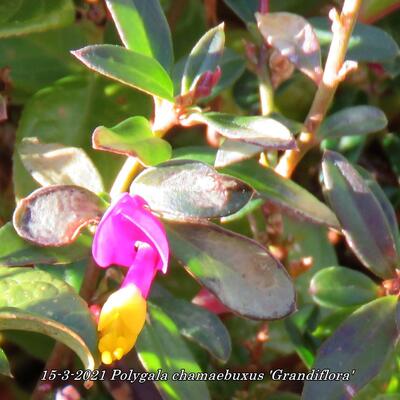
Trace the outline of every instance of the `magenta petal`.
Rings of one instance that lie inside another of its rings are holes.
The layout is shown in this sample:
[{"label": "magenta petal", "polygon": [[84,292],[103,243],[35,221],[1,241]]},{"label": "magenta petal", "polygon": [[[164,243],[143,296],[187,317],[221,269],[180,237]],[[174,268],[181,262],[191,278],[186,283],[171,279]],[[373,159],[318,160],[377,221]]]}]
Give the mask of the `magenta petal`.
[{"label": "magenta petal", "polygon": [[130,284],[133,284],[140,290],[143,297],[147,298],[152,282],[157,272],[157,268],[156,267],[158,259],[158,256],[156,252],[152,247],[145,243],[139,243],[137,252],[136,257],[134,262],[130,268],[121,286],[124,287]]},{"label": "magenta petal", "polygon": [[113,264],[128,267],[134,264],[136,255],[135,244],[137,242],[147,243],[152,248],[153,248],[158,256],[156,266],[156,270],[161,270],[165,273],[167,269],[169,253],[169,248],[164,228],[161,223],[146,207],[146,203],[140,196],[135,196],[125,193],[107,210],[97,228],[93,243],[92,250],[93,256],[97,264],[102,267],[107,267]]}]

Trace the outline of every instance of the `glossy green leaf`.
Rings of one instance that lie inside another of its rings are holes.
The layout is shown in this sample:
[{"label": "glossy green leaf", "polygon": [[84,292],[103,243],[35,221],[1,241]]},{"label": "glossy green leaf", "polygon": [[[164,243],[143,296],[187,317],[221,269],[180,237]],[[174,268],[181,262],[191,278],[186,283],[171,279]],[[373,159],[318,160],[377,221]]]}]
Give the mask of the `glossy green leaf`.
[{"label": "glossy green leaf", "polygon": [[51,275],[55,278],[65,281],[69,285],[74,288],[77,293],[79,293],[82,284],[86,269],[90,259],[86,259],[74,262],[69,264],[61,265],[38,264],[34,267],[38,270],[43,271]]},{"label": "glossy green leaf", "polygon": [[292,134],[286,126],[277,120],[272,118],[260,116],[239,116],[216,112],[207,112],[205,113],[197,113],[190,115],[189,119],[206,124],[224,136],[230,139],[239,140],[250,144],[262,146],[265,149],[291,149],[296,148],[296,143]]},{"label": "glossy green leaf", "polygon": [[384,113],[378,108],[371,106],[355,106],[346,108],[327,117],[322,124],[318,133],[321,138],[335,138],[344,136],[359,135],[364,135],[376,132],[384,129],[387,125],[387,119]]},{"label": "glossy green leaf", "polygon": [[56,264],[66,264],[86,258],[91,254],[91,238],[88,234],[83,234],[71,245],[63,247],[42,247],[36,246],[22,239],[15,231],[11,223],[8,223],[0,228],[0,266],[11,266],[28,265],[37,263]]},{"label": "glossy green leaf", "polygon": [[21,35],[48,30],[65,26],[70,24],[74,21],[75,13],[73,2],[70,0],[37,0],[33,2],[29,0],[14,0],[13,2],[7,1],[4,7],[0,7],[0,38],[18,35]]},{"label": "glossy green leaf", "polygon": [[251,22],[255,22],[255,14],[258,10],[259,4],[259,0],[224,0],[224,3],[230,7],[245,23]]},{"label": "glossy green leaf", "polygon": [[135,88],[151,95],[173,101],[173,84],[168,74],[162,66],[154,59],[139,53],[134,52],[123,47],[111,45],[93,45],[71,52],[76,57],[89,68],[107,77],[118,81],[124,84]]},{"label": "glossy green leaf", "polygon": [[387,219],[379,203],[364,180],[345,158],[338,153],[326,151],[324,155],[322,166],[325,193],[341,224],[343,232],[350,246],[366,267],[383,279],[393,277],[398,260],[395,242]]},{"label": "glossy green leaf", "polygon": [[316,346],[311,336],[308,332],[310,326],[315,321],[318,311],[316,307],[312,305],[305,305],[297,312],[285,320],[285,327],[297,353],[308,369],[314,363]]},{"label": "glossy green leaf", "polygon": [[306,381],[302,395],[302,400],[313,400],[317,399],[332,400],[351,398],[379,372],[389,354],[393,352],[398,338],[398,329],[395,321],[398,310],[398,304],[396,296],[388,296],[376,300],[363,306],[353,313],[320,348],[313,369],[328,369],[332,372],[338,372],[349,373],[349,380],[323,381]]},{"label": "glossy green leaf", "polygon": [[[28,98],[40,89],[51,84],[58,79],[63,77],[83,70],[84,66],[71,57],[70,49],[82,47],[89,42],[90,43],[97,39],[91,36],[90,24],[84,22],[64,28],[23,36],[13,37],[0,40],[0,67],[10,67],[10,76],[12,81],[11,102],[16,103],[25,102]],[[27,64],[31,68],[26,68]],[[36,133],[31,136],[37,136]]]},{"label": "glossy green leaf", "polygon": [[[122,157],[92,149],[90,137],[95,127],[99,125],[111,126],[132,115],[132,109],[139,115],[149,115],[150,105],[148,97],[114,82],[107,81],[90,73],[90,76],[71,77],[60,80],[50,87],[39,91],[25,106],[19,125],[16,143],[19,144],[23,138],[35,136],[43,143],[62,143],[67,146],[80,147],[84,149],[96,166],[102,177],[106,190],[109,189],[124,161]],[[14,152],[14,189],[17,197],[24,197],[38,187],[21,163],[17,152]]]},{"label": "glossy green leaf", "polygon": [[197,43],[192,50],[186,62],[182,79],[181,90],[181,94],[185,94],[194,89],[198,80],[202,74],[208,71],[214,71],[218,65],[224,49],[225,39],[224,28],[224,24],[221,24],[216,27],[211,29],[203,35],[201,39]]},{"label": "glossy green leaf", "polygon": [[[245,70],[245,60],[243,56],[230,48],[225,47],[219,63],[221,70],[221,76],[218,82],[212,89],[210,96],[200,99],[201,102],[206,103],[215,97],[224,90],[231,87],[236,80],[240,77]],[[187,57],[183,57],[174,67],[172,73],[176,95],[180,93],[181,82],[184,71],[185,65],[187,61]]]},{"label": "glossy green leaf", "polygon": [[164,398],[174,400],[188,399],[197,400],[206,400],[210,399],[207,387],[205,381],[195,381],[185,380],[181,381],[171,379],[174,373],[179,373],[182,368],[187,373],[198,373],[202,371],[190,352],[186,344],[180,336],[179,330],[171,318],[155,305],[149,304],[148,320],[139,336],[136,344],[136,348],[139,358],[147,371],[155,372],[159,369],[168,374],[168,380],[154,381]]},{"label": "glossy green leaf", "polygon": [[285,12],[260,13],[256,13],[257,26],[266,43],[274,48],[283,56],[288,58],[297,68],[311,79],[318,85],[322,77],[321,56],[320,46],[316,35],[312,27],[305,18],[296,14]]},{"label": "glossy green leaf", "polygon": [[279,319],[293,312],[295,308],[295,294],[292,281],[283,266],[263,247],[253,240],[224,229],[212,224],[195,224],[173,223],[168,222],[166,226],[172,253],[196,279],[209,290],[225,305],[233,311],[241,315],[257,319]]},{"label": "glossy green leaf", "polygon": [[378,286],[369,278],[363,273],[348,268],[332,266],[321,270],[314,275],[310,283],[310,292],[316,302],[321,305],[326,307],[337,308],[355,307],[369,302],[375,299],[379,296],[380,290]]},{"label": "glossy green leaf", "polygon": [[6,355],[2,349],[0,349],[0,374],[3,375],[7,376],[12,377],[9,362]]},{"label": "glossy green leaf", "polygon": [[[259,164],[255,161],[250,160],[242,163],[230,166],[221,170],[224,173],[239,178],[248,184],[256,190],[260,197],[281,207],[286,211],[294,215],[314,223],[325,224],[339,229],[339,223],[332,211],[309,192],[291,180],[282,177],[276,173],[270,168],[260,168]],[[188,147],[175,150],[174,157],[182,159],[193,159],[213,164],[215,159],[215,152],[208,148],[198,147]]]},{"label": "glossy green leaf", "polygon": [[35,244],[42,246],[64,246],[74,242],[81,230],[90,224],[99,222],[104,212],[103,203],[94,193],[81,187],[70,185],[56,185],[38,189],[22,200],[18,203],[13,215],[13,224],[16,231],[22,238]]},{"label": "glossy green leaf", "polygon": [[106,0],[107,6],[112,16],[120,37],[125,47],[138,53],[157,59],[160,63],[167,71],[171,68],[173,61],[173,54],[171,34],[168,24],[160,4],[159,0],[148,0],[144,1],[138,0]]},{"label": "glossy green leaf", "polygon": [[[354,29],[349,42],[346,58],[352,60],[364,62],[380,62],[392,60],[400,53],[399,47],[392,37],[383,30],[374,26],[357,23]],[[332,39],[331,22],[326,18],[319,17],[315,18],[311,18],[310,22],[313,26],[322,47],[326,49],[328,48]]]},{"label": "glossy green leaf", "polygon": [[92,137],[93,147],[98,150],[102,150],[119,154],[136,157],[145,165],[155,165],[168,160],[171,157],[172,151],[170,144],[166,141],[153,135],[149,121],[145,118],[140,116],[136,116],[127,119],[121,122],[117,125],[111,128],[107,128],[103,126],[96,127]]},{"label": "glossy green leaf", "polygon": [[91,160],[82,149],[75,147],[65,146],[61,144],[53,143],[51,144],[41,143],[35,138],[25,138],[17,148],[21,161],[26,169],[41,186],[58,185],[62,184],[67,185],[74,185],[83,187],[95,193],[99,193],[104,191],[102,180],[97,169]]},{"label": "glossy green leaf", "polygon": [[147,169],[137,176],[130,188],[131,193],[142,196],[148,203],[152,210],[161,214],[166,218],[183,220],[187,219],[212,218],[227,216],[236,212],[249,201],[253,194],[253,189],[241,181],[225,175],[219,174],[215,169],[204,163],[188,160],[175,160]]},{"label": "glossy green leaf", "polygon": [[85,302],[78,296],[74,290],[65,283],[44,272],[29,268],[1,268],[0,273],[0,330],[21,330],[41,333],[51,337],[65,344],[77,353],[85,368],[92,369],[98,365],[97,344],[97,334],[95,325]]},{"label": "glossy green leaf", "polygon": [[222,362],[228,361],[231,353],[231,342],[229,333],[219,318],[214,314],[203,308],[182,299],[175,298],[164,289],[157,287],[156,290],[152,289],[151,300],[160,306],[173,320],[179,329],[181,334],[188,339],[194,342],[209,352],[209,353]]}]

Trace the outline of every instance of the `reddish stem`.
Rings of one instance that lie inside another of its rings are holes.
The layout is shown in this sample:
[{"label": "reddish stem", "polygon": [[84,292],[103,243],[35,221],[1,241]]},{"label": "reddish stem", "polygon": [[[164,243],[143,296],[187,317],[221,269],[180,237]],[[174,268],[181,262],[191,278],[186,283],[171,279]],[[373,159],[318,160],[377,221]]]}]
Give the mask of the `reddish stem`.
[{"label": "reddish stem", "polygon": [[269,13],[269,0],[259,0],[259,11],[261,14],[265,14]]}]

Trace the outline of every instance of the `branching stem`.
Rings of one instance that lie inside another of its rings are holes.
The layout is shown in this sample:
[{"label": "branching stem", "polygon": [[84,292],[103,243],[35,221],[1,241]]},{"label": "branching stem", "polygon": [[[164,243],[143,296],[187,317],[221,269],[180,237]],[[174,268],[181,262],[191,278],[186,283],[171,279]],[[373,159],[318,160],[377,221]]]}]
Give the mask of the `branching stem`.
[{"label": "branching stem", "polygon": [[305,131],[301,133],[298,139],[298,150],[287,150],[281,158],[276,168],[277,173],[285,177],[290,177],[297,165],[310,148],[312,148],[318,141],[316,138],[316,133],[322,122],[329,108],[339,83],[343,80],[348,69],[348,64],[344,62],[349,42],[363,0],[345,0],[340,17],[335,9],[330,10],[329,16],[332,21],[332,28],[333,36],[328,55],[322,79],[319,85],[309,112],[304,123]]}]

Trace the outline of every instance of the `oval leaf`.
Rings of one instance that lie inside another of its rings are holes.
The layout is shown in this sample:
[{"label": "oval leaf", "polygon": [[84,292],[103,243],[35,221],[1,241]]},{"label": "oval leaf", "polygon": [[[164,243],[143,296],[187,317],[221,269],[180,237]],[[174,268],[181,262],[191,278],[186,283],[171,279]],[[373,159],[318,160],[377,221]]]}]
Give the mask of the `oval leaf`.
[{"label": "oval leaf", "polygon": [[157,96],[172,101],[173,99],[173,84],[169,76],[162,66],[154,59],[144,55],[129,50],[119,46],[109,45],[92,45],[71,52],[76,57],[89,68],[101,74],[154,96]]},{"label": "oval leaf", "polygon": [[324,155],[322,166],[325,193],[341,224],[343,232],[349,245],[367,268],[383,279],[393,277],[398,260],[394,239],[388,222],[378,201],[360,175],[342,155],[327,150]]},{"label": "oval leaf", "polygon": [[18,147],[18,151],[23,165],[32,176],[40,185],[45,186],[56,185],[60,184],[81,186],[95,193],[103,192],[104,189],[100,175],[92,161],[82,149],[74,147],[68,147],[61,144],[51,143],[52,144],[40,143],[37,138],[25,138]]},{"label": "oval leaf", "polygon": [[106,0],[107,6],[112,16],[120,37],[125,47],[138,53],[157,59],[163,67],[167,70],[171,68],[173,61],[173,54],[171,34],[168,24],[162,9],[158,0]]},{"label": "oval leaf", "polygon": [[167,223],[166,226],[171,250],[174,255],[196,279],[209,290],[226,306],[234,312],[250,318],[271,320],[282,318],[295,310],[295,292],[292,281],[283,266],[263,247],[256,242],[246,237],[231,232],[212,224],[197,224]]},{"label": "oval leaf", "polygon": [[69,244],[74,241],[81,230],[90,223],[99,221],[103,212],[99,198],[93,193],[81,187],[69,185],[57,185],[39,189],[35,191],[29,196],[19,202],[13,216],[13,224],[18,234],[25,239],[41,246],[61,246]]},{"label": "oval leaf", "polygon": [[145,165],[155,165],[168,160],[171,156],[172,150],[170,144],[166,141],[160,138],[154,136],[149,121],[145,118],[140,116],[136,116],[127,119],[112,128],[107,128],[103,126],[97,127],[92,135],[93,148],[124,155],[136,157]]},{"label": "oval leaf", "polygon": [[181,399],[204,400],[209,400],[210,396],[205,381],[175,380],[171,379],[174,373],[179,373],[182,368],[187,373],[197,373],[202,371],[191,353],[186,344],[180,336],[179,331],[173,320],[158,307],[150,303],[147,322],[137,340],[136,347],[139,358],[147,371],[155,373],[160,369],[164,372],[168,374],[168,379],[164,380],[155,381],[155,383],[162,393],[164,398],[174,400]]},{"label": "oval leaf", "polygon": [[224,28],[224,24],[221,24],[216,27],[211,29],[203,35],[201,39],[197,43],[192,50],[186,62],[182,79],[181,90],[182,95],[187,93],[191,90],[194,89],[198,80],[205,72],[209,71],[213,72],[218,65],[224,49],[225,39]]},{"label": "oval leaf", "polygon": [[326,307],[337,308],[355,307],[369,302],[378,297],[380,293],[379,288],[372,280],[362,273],[348,268],[332,266],[321,270],[314,275],[310,283],[310,292],[316,302],[321,305]]},{"label": "oval leaf", "polygon": [[294,137],[286,126],[280,122],[272,118],[259,116],[239,116],[215,112],[209,112],[205,113],[198,113],[190,115],[189,120],[196,121],[206,124],[214,129],[224,136],[230,139],[239,140],[251,144],[260,146],[264,149],[278,149],[283,150],[296,148],[296,143]]},{"label": "oval leaf", "polygon": [[372,106],[356,106],[352,107],[346,108],[327,117],[322,124],[318,133],[322,139],[354,135],[363,135],[368,134],[382,130],[387,126],[387,119],[382,110]]},{"label": "oval leaf", "polygon": [[395,350],[395,345],[398,338],[398,330],[396,326],[396,314],[397,300],[396,296],[388,296],[376,300],[360,308],[344,321],[329,339],[320,347],[313,369],[321,371],[328,368],[332,372],[348,372],[350,376],[348,381],[344,380],[328,381],[329,380],[306,381],[302,396],[302,400],[313,400],[317,399],[334,400],[351,398],[379,372],[389,354]]},{"label": "oval leaf", "polygon": [[179,329],[181,334],[188,339],[195,342],[209,352],[209,353],[222,362],[228,361],[231,353],[231,340],[228,331],[225,326],[217,316],[203,308],[184,300],[176,298],[158,285],[156,290],[152,289],[151,300],[160,306],[173,320]]},{"label": "oval leaf", "polygon": [[91,255],[91,236],[85,233],[81,234],[73,244],[63,247],[42,247],[36,246],[31,243],[24,240],[16,233],[12,223],[8,223],[0,228],[0,266],[14,266],[29,265],[38,263],[57,264],[67,264],[75,261],[84,259]]},{"label": "oval leaf", "polygon": [[215,161],[214,166],[217,168],[222,168],[230,165],[250,158],[262,152],[263,148],[260,146],[233,140],[225,139],[223,143],[219,147],[217,152]]},{"label": "oval leaf", "polygon": [[65,283],[44,272],[29,268],[1,268],[0,273],[0,330],[14,329],[40,333],[51,337],[63,343],[75,351],[82,361],[85,368],[92,369],[98,365],[97,342],[96,328],[90,313],[85,302],[78,296],[74,290]]},{"label": "oval leaf", "polygon": [[240,209],[249,201],[253,194],[252,188],[239,180],[219,173],[209,165],[199,162],[186,160],[168,162],[152,168],[148,168],[137,177],[132,184],[130,190],[132,194],[140,195],[148,202],[151,209],[167,218],[174,219],[190,219],[223,217],[234,213]]},{"label": "oval leaf", "polygon": [[259,29],[267,44],[277,49],[281,54],[289,59],[301,71],[318,84],[321,79],[322,75],[320,46],[316,35],[311,25],[302,17],[298,15],[284,12],[262,14],[256,12],[256,18]]},{"label": "oval leaf", "polygon": [[[324,224],[339,229],[340,225],[334,213],[323,203],[302,187],[289,179],[285,179],[270,168],[261,168],[257,162],[252,160],[248,160],[239,164],[236,164],[223,169],[222,172],[242,180],[253,187],[264,200],[269,201],[279,206],[289,213],[299,218],[305,219],[313,223]],[[209,164],[213,164],[215,159],[215,152],[209,148],[203,147],[188,147],[176,150],[174,156],[178,159],[194,159],[205,162]]]},{"label": "oval leaf", "polygon": [[[34,2],[28,0],[6,1],[5,7],[10,8],[5,16],[0,15],[0,38],[33,33],[48,30],[65,26],[73,23],[75,15],[74,5],[71,0],[38,0]],[[4,10],[1,7],[0,12]]]},{"label": "oval leaf", "polygon": [[[363,62],[380,62],[392,60],[399,55],[400,51],[398,45],[392,37],[382,29],[377,27],[360,23],[356,23],[352,35],[350,39],[346,56],[347,59]],[[327,18],[318,17],[309,19],[313,26],[322,47],[328,49],[332,39],[331,22]]]}]

